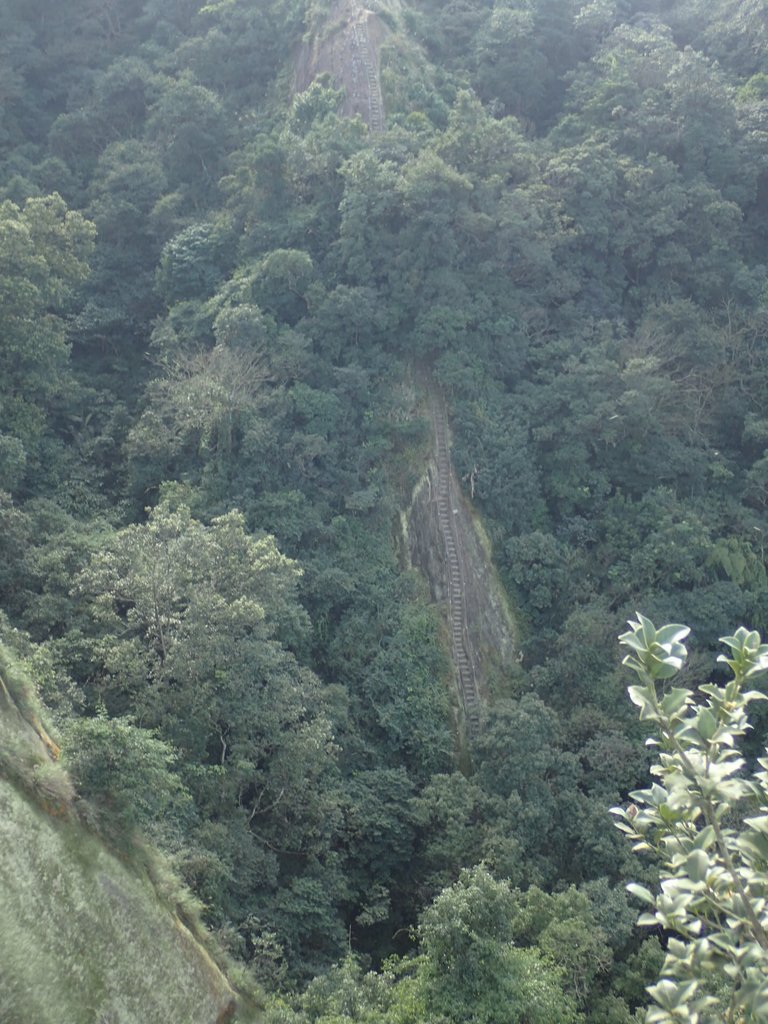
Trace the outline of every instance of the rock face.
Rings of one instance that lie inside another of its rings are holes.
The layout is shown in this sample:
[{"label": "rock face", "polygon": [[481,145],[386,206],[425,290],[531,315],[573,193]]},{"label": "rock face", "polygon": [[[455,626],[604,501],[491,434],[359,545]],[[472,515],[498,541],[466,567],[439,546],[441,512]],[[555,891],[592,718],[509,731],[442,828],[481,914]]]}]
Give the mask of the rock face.
[{"label": "rock face", "polygon": [[491,561],[489,547],[479,522],[462,492],[451,463],[450,452],[451,443],[447,412],[440,396],[433,394],[429,403],[433,437],[432,452],[403,519],[405,547],[411,565],[419,569],[429,582],[433,599],[443,607],[450,632],[452,656],[466,731],[471,739],[480,727],[481,705],[492,677],[509,669],[515,659],[514,625],[506,598]]},{"label": "rock face", "polygon": [[183,923],[161,904],[151,884],[136,875],[76,822],[55,820],[32,804],[11,783],[0,779],[0,1019],[6,1024],[55,1024],[62,1021],[83,1024],[166,1024],[170,1021],[183,1021],[187,1024],[218,1024],[231,1019],[235,1010],[235,997],[224,977]]},{"label": "rock face", "polygon": [[342,113],[346,116],[359,115],[368,125],[372,132],[384,131],[384,110],[379,77],[379,49],[389,30],[377,15],[363,7],[359,0],[335,0],[320,31],[314,32],[304,44],[296,64],[295,91],[301,93],[320,75],[328,74],[336,87],[342,87],[345,92]]},{"label": "rock face", "polygon": [[160,897],[149,879],[125,863],[78,820],[71,807],[75,793],[65,772],[54,762],[59,750],[43,730],[30,700],[31,685],[15,668],[0,645],[0,1021],[4,1024],[167,1024],[173,1020],[189,1024],[224,1024],[235,1016],[235,992],[195,935]]}]

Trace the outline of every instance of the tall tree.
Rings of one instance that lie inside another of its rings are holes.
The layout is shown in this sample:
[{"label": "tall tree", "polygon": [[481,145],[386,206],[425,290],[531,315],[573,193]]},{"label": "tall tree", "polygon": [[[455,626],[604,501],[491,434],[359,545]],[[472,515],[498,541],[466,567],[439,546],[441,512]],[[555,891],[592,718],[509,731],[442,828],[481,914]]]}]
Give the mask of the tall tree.
[{"label": "tall tree", "polygon": [[88,275],[88,259],[93,247],[94,227],[78,213],[70,211],[58,195],[29,199],[22,209],[7,200],[0,207],[0,373],[4,381],[0,412],[0,487],[11,491],[24,481],[28,461],[31,466],[38,457],[48,418],[48,407],[54,396],[62,394],[66,386],[69,349],[65,316],[76,288]]}]

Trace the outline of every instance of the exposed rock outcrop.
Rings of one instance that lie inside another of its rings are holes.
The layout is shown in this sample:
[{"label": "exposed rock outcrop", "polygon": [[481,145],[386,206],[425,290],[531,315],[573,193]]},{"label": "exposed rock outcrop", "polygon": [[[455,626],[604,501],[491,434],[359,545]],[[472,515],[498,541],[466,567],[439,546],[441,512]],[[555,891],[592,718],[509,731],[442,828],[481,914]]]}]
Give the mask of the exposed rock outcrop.
[{"label": "exposed rock outcrop", "polygon": [[488,543],[478,519],[464,495],[451,463],[450,452],[451,442],[447,411],[439,395],[433,392],[430,402],[430,417],[433,435],[432,451],[424,474],[414,490],[411,502],[403,517],[404,542],[410,564],[420,570],[429,582],[433,599],[444,607],[450,633],[452,657],[466,730],[471,739],[479,729],[481,704],[488,691],[488,682],[495,674],[508,672],[515,660],[514,626],[505,595],[492,564]]},{"label": "exposed rock outcrop", "polygon": [[170,1021],[183,1021],[187,1024],[213,1024],[231,1019],[235,1011],[235,997],[226,980],[200,944],[176,916],[163,907],[150,883],[137,876],[76,822],[53,818],[36,807],[10,783],[0,778],[0,1019],[6,1024],[56,1024],[65,1020],[82,1024],[166,1024]]},{"label": "exposed rock outcrop", "polygon": [[338,0],[333,5],[321,30],[313,33],[303,46],[296,64],[295,91],[301,93],[320,75],[328,74],[336,87],[343,87],[345,94],[342,111],[345,116],[359,115],[368,125],[372,132],[384,131],[384,107],[380,84],[379,50],[389,30],[380,17],[366,8],[357,0]]},{"label": "exposed rock outcrop", "polygon": [[225,1024],[235,1015],[236,995],[204,946],[160,896],[148,876],[125,863],[79,820],[73,809],[74,787],[57,759],[59,749],[39,721],[31,683],[0,644],[0,1020],[5,1024],[168,1024],[171,1020],[192,1024]]}]

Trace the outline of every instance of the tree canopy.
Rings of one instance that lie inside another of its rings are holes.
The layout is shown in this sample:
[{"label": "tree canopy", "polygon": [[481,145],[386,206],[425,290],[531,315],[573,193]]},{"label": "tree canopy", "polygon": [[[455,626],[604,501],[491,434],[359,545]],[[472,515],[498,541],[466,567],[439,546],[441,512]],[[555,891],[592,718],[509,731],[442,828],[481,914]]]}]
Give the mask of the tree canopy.
[{"label": "tree canopy", "polygon": [[[614,637],[634,608],[691,625],[691,674],[707,676],[712,638],[742,621],[749,637],[768,628],[765,546],[768,462],[765,233],[768,228],[768,71],[764,6],[757,0],[449,0],[378,0],[353,32],[343,5],[323,0],[11,1],[4,14],[0,70],[0,638],[38,682],[40,697],[80,795],[79,814],[129,851],[140,830],[162,845],[227,950],[265,991],[265,1013],[275,1021],[627,1023],[641,1014],[664,957],[686,960],[667,927],[633,932],[626,879],[655,894],[658,870],[623,843],[607,813],[645,785],[650,756],[627,702]],[[457,503],[474,523],[514,627],[515,656],[483,679],[477,736],[463,733],[437,536],[424,573],[411,564],[414,512],[434,450],[436,397],[446,412]],[[345,62],[347,88],[363,88],[364,55],[381,82],[384,124],[345,117],[343,80],[322,73],[299,94],[294,83]],[[755,703],[743,758],[758,756],[766,716]],[[674,714],[704,714],[687,696]]]}]

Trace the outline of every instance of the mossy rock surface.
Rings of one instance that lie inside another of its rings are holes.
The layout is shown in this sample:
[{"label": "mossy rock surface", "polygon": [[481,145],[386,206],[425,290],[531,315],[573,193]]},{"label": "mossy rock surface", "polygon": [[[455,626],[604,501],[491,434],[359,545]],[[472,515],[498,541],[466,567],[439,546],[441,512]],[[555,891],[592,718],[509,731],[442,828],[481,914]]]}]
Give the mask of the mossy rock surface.
[{"label": "mossy rock surface", "polygon": [[223,975],[183,924],[161,903],[150,883],[137,875],[76,821],[56,818],[38,808],[11,783],[0,778],[0,1021],[7,1024],[167,1024],[172,1021],[207,1024],[229,1020],[234,1010],[234,995]]}]

